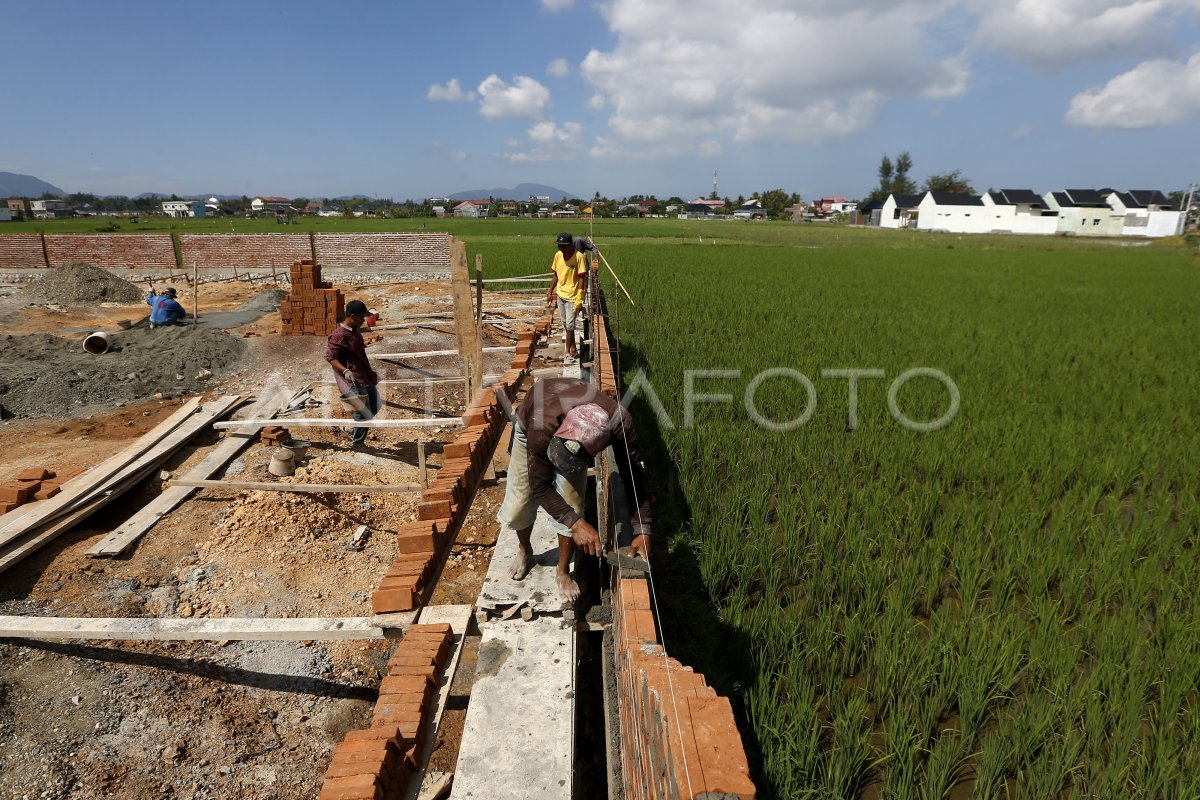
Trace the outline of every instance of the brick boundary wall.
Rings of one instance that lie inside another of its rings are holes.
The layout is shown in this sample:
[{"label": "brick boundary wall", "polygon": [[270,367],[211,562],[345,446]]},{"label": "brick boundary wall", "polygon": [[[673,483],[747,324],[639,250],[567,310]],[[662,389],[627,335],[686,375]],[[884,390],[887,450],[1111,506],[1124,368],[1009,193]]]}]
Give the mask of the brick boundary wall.
[{"label": "brick boundary wall", "polygon": [[104,268],[155,269],[174,270],[176,265],[174,245],[170,233],[120,236],[101,234],[46,234],[44,237],[49,268],[57,267],[74,262],[84,262]]},{"label": "brick boundary wall", "polygon": [[[757,791],[750,778],[748,762],[729,700],[708,687],[703,676],[669,656],[660,641],[650,579],[643,577],[618,577],[611,598],[622,777],[625,796],[648,800],[754,800]],[[595,373],[601,390],[615,398],[619,395],[618,378],[613,366],[610,341],[603,315],[593,318],[592,335]],[[603,498],[612,498],[611,483],[620,476],[608,466],[614,464],[611,447],[600,462],[597,479],[605,482]],[[607,515],[610,526],[616,513],[609,507]]]},{"label": "brick boundary wall", "polygon": [[318,261],[328,268],[349,268],[396,272],[413,272],[448,271],[450,263],[450,235],[437,233],[318,233],[315,237],[315,248]]},{"label": "brick boundary wall", "polygon": [[0,234],[0,270],[17,271],[39,270],[79,260],[108,269],[132,269],[154,272],[177,272],[177,253],[185,271],[191,271],[194,263],[201,272],[221,270],[287,271],[289,264],[302,259],[314,259],[330,270],[356,269],[368,274],[378,272],[400,275],[448,274],[450,259],[450,235],[443,233],[216,234],[177,233],[178,249],[171,234]]},{"label": "brick boundary wall", "polygon": [[195,234],[179,233],[180,251],[185,269],[190,270],[194,261],[199,269],[262,269],[269,270],[273,267],[284,272],[292,262],[313,257],[309,234]]},{"label": "brick boundary wall", "polygon": [[47,267],[40,234],[11,234],[9,235],[0,235],[0,265],[5,268],[22,270],[41,269]]}]

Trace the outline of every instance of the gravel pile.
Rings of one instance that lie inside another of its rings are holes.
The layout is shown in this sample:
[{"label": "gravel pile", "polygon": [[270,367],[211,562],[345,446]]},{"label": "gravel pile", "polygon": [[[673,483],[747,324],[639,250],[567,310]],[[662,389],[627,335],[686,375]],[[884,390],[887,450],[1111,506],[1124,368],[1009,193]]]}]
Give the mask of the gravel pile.
[{"label": "gravel pile", "polygon": [[207,388],[212,381],[235,370],[243,361],[246,349],[242,340],[214,329],[168,327],[155,329],[139,328],[110,335],[110,352],[95,356],[83,350],[82,339],[61,338],[46,333],[0,336],[0,404],[17,417],[62,416],[110,408],[118,404],[149,398],[158,392],[168,397]]},{"label": "gravel pile", "polygon": [[123,303],[138,303],[145,299],[140,288],[103,269],[81,262],[76,262],[54,268],[25,286],[23,291],[29,295],[68,306],[102,302]]}]

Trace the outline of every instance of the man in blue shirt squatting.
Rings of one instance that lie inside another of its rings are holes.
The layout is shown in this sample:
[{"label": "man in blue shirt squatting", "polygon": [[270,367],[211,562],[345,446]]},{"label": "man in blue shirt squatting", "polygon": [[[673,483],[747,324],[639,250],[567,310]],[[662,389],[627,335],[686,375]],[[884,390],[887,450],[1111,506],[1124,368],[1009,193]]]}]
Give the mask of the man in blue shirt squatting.
[{"label": "man in blue shirt squatting", "polygon": [[150,324],[151,328],[184,324],[183,320],[187,315],[184,309],[176,300],[177,292],[174,287],[168,287],[159,295],[152,287],[145,302],[151,307]]}]

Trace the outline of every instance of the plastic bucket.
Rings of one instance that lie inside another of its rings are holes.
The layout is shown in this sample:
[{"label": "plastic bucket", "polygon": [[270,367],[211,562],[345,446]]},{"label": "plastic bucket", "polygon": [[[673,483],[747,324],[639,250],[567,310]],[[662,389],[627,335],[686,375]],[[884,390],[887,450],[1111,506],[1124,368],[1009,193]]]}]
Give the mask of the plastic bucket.
[{"label": "plastic bucket", "polygon": [[110,342],[108,334],[102,331],[97,331],[86,336],[83,340],[83,346],[86,352],[97,355],[105,353],[109,350]]}]

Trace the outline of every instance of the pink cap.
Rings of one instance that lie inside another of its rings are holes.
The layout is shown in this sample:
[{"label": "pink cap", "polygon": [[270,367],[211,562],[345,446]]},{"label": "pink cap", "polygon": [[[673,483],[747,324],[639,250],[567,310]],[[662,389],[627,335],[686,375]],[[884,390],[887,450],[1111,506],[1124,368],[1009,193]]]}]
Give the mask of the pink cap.
[{"label": "pink cap", "polygon": [[563,422],[553,435],[561,439],[579,442],[594,457],[608,444],[610,414],[597,404],[589,403],[572,408],[565,416]]}]

